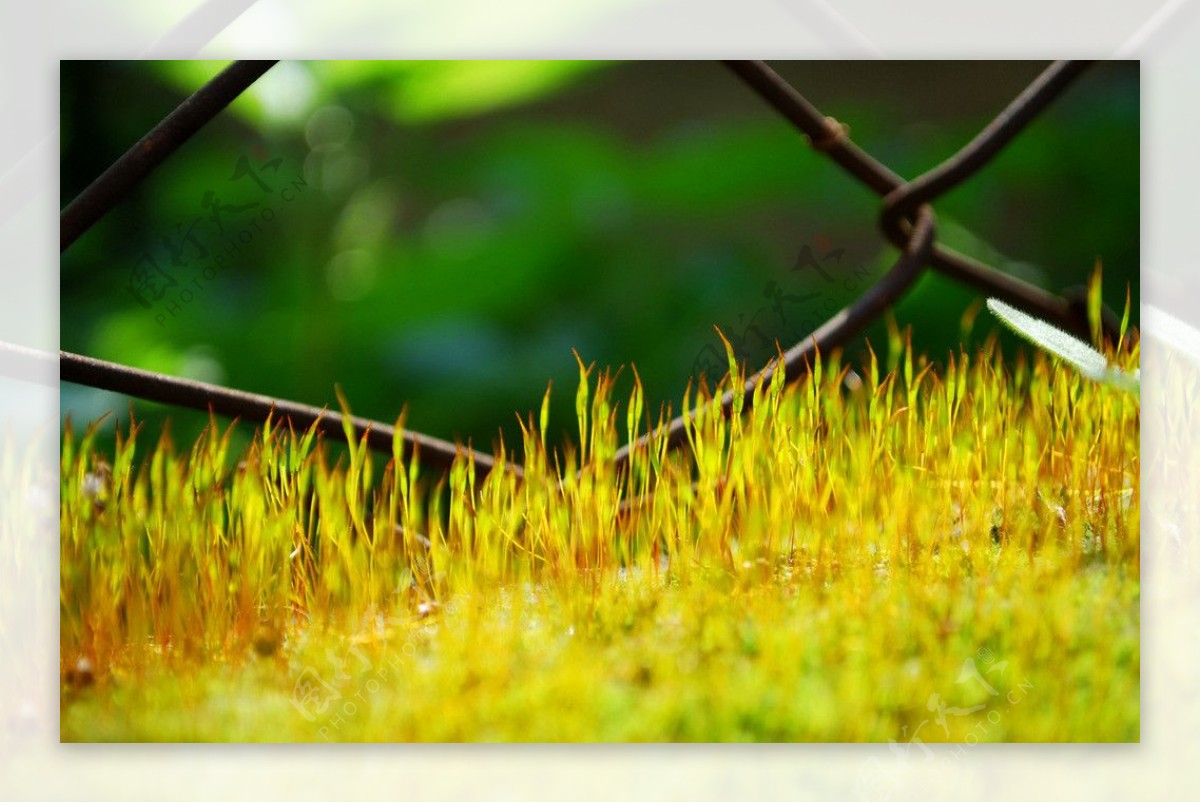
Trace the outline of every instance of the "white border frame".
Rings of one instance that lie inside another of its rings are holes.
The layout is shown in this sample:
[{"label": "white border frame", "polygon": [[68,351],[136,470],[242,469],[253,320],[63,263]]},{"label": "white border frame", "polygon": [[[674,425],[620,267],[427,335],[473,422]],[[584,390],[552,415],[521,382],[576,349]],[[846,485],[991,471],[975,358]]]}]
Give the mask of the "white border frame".
[{"label": "white border frame", "polygon": [[[194,0],[190,3],[58,1],[5,6],[0,14],[0,282],[0,339],[50,350],[58,338],[57,61],[61,58],[426,57],[803,58],[943,57],[949,58],[1052,57],[1141,58],[1143,70],[1143,414],[1182,421],[1168,438],[1143,437],[1143,665],[1142,744],[1093,746],[979,745],[952,759],[892,765],[887,745],[704,746],[174,746],[58,745],[57,526],[43,515],[42,529],[0,534],[0,550],[13,535],[27,556],[17,571],[0,560],[1,632],[29,650],[0,656],[0,708],[20,715],[0,725],[22,745],[0,758],[0,797],[340,799],[405,798],[871,798],[1088,799],[1175,798],[1200,796],[1200,640],[1200,582],[1194,540],[1199,529],[1190,445],[1196,442],[1196,418],[1157,374],[1172,351],[1194,373],[1200,370],[1200,294],[1185,296],[1166,287],[1195,287],[1195,188],[1200,187],[1200,117],[1194,98],[1200,72],[1200,4],[1181,0],[1105,3],[1018,0],[987,5],[921,0],[892,5],[856,0],[834,6],[825,0],[749,0],[736,4],[704,0],[581,0],[572,4],[513,0],[505,4],[466,0],[319,3],[314,0]],[[58,421],[57,391],[0,381],[0,425],[24,436],[33,424]],[[8,510],[56,512],[56,500],[17,499],[0,487],[0,523]],[[45,460],[57,467],[57,444],[46,442]]]}]

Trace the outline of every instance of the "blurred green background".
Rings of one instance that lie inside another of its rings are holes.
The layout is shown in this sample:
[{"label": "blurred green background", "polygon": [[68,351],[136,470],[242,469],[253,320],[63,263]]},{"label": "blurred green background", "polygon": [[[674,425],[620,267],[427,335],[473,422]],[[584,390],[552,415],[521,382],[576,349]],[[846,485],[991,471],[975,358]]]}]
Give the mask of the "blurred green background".
[{"label": "blurred green background", "polygon": [[[721,65],[713,62],[288,62],[280,63],[63,255],[61,267],[61,345],[65,350],[313,404],[336,406],[334,384],[341,384],[355,413],[391,422],[407,404],[410,428],[491,449],[500,432],[511,447],[520,443],[516,415],[536,410],[549,380],[555,384],[550,427],[555,440],[573,437],[577,369],[570,349],[600,366],[637,365],[652,411],[665,402],[677,409],[690,375],[719,371],[717,324],[754,368],[822,322],[886,270],[897,253],[877,233],[880,200],[807,145],[798,133]],[[941,241],[1054,291],[1084,284],[1097,259],[1104,264],[1104,301],[1120,312],[1130,285],[1137,323],[1139,256],[1139,73],[1136,61],[1097,64],[981,173],[936,203]],[[849,125],[855,141],[906,178],[931,168],[967,142],[1047,65],[1035,62],[772,62],[772,66],[826,113]],[[224,62],[62,62],[61,67],[61,199],[63,206]],[[894,310],[899,325],[913,324],[915,347],[939,361],[962,340],[961,320],[976,294],[929,275]],[[112,410],[108,425],[128,417],[129,399],[64,383],[61,413],[80,423]],[[189,443],[206,417],[139,401],[135,409],[153,434],[168,416],[178,442]],[[977,340],[997,328],[985,311],[968,337]],[[887,340],[882,321],[866,333],[875,345]]]}]

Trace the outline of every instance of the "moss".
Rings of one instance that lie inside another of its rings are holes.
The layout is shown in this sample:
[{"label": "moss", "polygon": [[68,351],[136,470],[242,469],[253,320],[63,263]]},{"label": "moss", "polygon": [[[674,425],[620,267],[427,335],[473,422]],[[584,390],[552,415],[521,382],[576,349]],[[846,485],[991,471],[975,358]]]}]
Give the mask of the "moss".
[{"label": "moss", "polygon": [[[626,406],[612,398],[612,379],[580,366],[579,447],[549,454],[543,441],[547,411],[525,426],[525,477],[503,470],[479,477],[465,456],[441,483],[410,464],[375,471],[362,443],[335,459],[333,446],[274,422],[260,429],[245,455],[228,455],[229,431],[216,422],[183,454],[164,436],[143,456],[136,427],[106,456],[68,429],[63,438],[61,575],[62,733],[63,740],[340,741],[691,741],[1129,741],[1139,736],[1139,409],[1136,397],[1090,383],[1037,357],[1017,384],[991,345],[981,353],[953,355],[941,372],[926,363],[884,375],[873,359],[856,391],[836,357],[792,388],[773,383],[740,421],[706,413],[691,426],[687,450],[666,455],[656,438],[618,475],[609,462],[619,441],[663,423],[642,413],[640,386]],[[95,682],[74,684],[67,669],[87,659]],[[712,395],[689,400],[711,409]]]}]

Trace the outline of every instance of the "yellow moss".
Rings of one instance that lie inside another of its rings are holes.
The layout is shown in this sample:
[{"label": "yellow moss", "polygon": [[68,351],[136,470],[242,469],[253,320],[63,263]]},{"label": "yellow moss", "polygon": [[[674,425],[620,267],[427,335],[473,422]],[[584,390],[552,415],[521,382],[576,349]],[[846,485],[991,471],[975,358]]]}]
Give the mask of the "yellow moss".
[{"label": "yellow moss", "polygon": [[580,365],[579,448],[549,454],[543,440],[547,412],[523,425],[525,477],[501,469],[484,478],[464,456],[443,481],[391,460],[375,480],[364,442],[336,461],[328,444],[274,421],[259,431],[245,456],[228,460],[228,436],[215,421],[186,455],[164,436],[138,464],[135,429],[109,459],[66,430],[62,448],[61,651],[64,668],[88,658],[96,683],[63,697],[62,734],[66,740],[800,740],[928,742],[1032,740],[1129,741],[1139,736],[1139,401],[1038,358],[1009,372],[994,347],[952,356],[940,372],[901,345],[887,374],[875,359],[852,379],[835,356],[794,387],[769,382],[736,425],[723,418],[712,400],[742,376],[690,401],[704,411],[688,429],[688,449],[669,454],[657,436],[618,473],[610,463],[618,443],[648,431],[639,379],[627,404],[615,403],[612,377]]}]

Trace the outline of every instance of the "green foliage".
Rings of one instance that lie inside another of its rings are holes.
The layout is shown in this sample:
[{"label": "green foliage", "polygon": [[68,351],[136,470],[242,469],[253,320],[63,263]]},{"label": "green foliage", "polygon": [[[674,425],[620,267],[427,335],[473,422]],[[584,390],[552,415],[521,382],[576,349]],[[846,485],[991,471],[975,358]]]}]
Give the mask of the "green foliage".
[{"label": "green foliage", "polygon": [[[522,441],[513,411],[537,409],[549,378],[555,410],[571,411],[577,373],[570,349],[598,365],[638,364],[650,412],[678,401],[703,349],[715,354],[710,384],[725,366],[716,324],[751,369],[798,340],[866,288],[896,257],[874,229],[879,199],[845,176],[717,65],[708,63],[490,64],[482,79],[469,64],[405,62],[281,63],[63,256],[61,345],[63,349],[334,408],[337,381],[362,415],[391,422],[406,404],[412,428],[490,449],[499,429],[510,444]],[[1135,64],[1099,65],[978,176],[936,203],[942,241],[1053,291],[1083,281],[1076,267],[1104,257],[1108,295],[1132,281],[1132,324],[1138,308],[1138,88]],[[183,97],[224,65],[212,62],[141,63],[66,62],[62,72],[62,198],[70,199]],[[858,77],[806,75],[803,64],[777,67],[852,127],[854,139],[907,176],[928,168],[968,141],[1009,96],[964,111],[949,101],[945,65],[926,64],[913,98],[927,87],[939,97],[928,113],[914,113],[907,94],[890,102],[864,96]],[[200,216],[211,255],[225,246],[200,202],[211,189],[227,203],[271,202],[277,214],[209,280],[195,264],[173,267],[161,241]],[[918,322],[914,348],[939,358],[962,342],[956,322],[976,296],[941,277],[929,276],[896,307],[900,323]],[[174,314],[141,307],[126,290],[130,272],[148,253],[195,295]],[[231,177],[238,157],[256,158],[256,149],[281,159],[280,180],[304,176],[308,188],[289,203]],[[126,402],[65,385],[62,406],[84,421],[113,410],[98,437],[111,446],[113,422],[125,419]],[[156,430],[170,411],[175,434],[189,443],[207,423],[204,417],[146,405],[140,415]],[[823,263],[833,282],[810,270],[793,271],[802,248],[826,242],[842,261]],[[448,105],[419,119],[402,98],[425,86]],[[575,437],[575,423],[566,415],[549,423],[552,443]],[[883,322],[869,332],[873,343],[887,343]],[[122,97],[120,115],[95,97]],[[243,449],[250,433],[238,432],[233,441]]]}]

